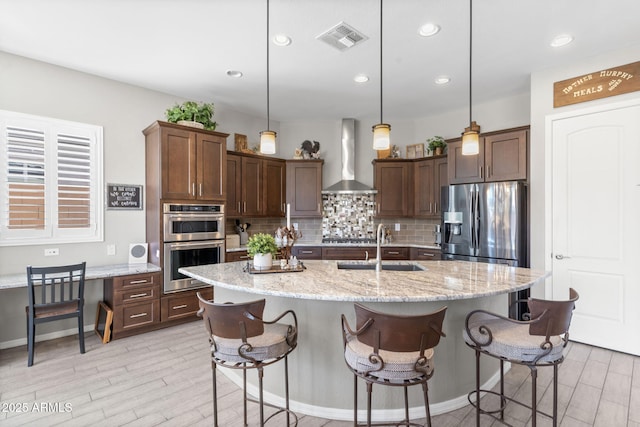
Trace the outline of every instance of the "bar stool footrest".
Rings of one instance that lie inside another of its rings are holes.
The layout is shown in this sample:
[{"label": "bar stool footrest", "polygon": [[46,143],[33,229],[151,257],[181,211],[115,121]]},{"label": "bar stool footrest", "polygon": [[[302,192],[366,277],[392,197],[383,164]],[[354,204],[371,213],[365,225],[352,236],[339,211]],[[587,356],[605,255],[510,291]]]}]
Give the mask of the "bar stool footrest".
[{"label": "bar stool footrest", "polygon": [[[491,390],[480,389],[478,391],[482,394],[491,394],[500,397],[501,401],[501,405],[499,408],[490,410],[481,408],[477,405],[481,404],[471,399],[471,395],[476,395],[477,391],[472,391],[468,393],[468,400],[471,405],[479,410],[480,414],[488,415],[498,421],[505,425],[510,425],[501,418],[495,415],[497,413],[501,413],[505,410],[508,403],[511,402],[526,408],[532,411],[533,409],[531,406],[512,398]],[[545,412],[536,409],[536,413],[547,417],[553,420],[553,416]]]}]

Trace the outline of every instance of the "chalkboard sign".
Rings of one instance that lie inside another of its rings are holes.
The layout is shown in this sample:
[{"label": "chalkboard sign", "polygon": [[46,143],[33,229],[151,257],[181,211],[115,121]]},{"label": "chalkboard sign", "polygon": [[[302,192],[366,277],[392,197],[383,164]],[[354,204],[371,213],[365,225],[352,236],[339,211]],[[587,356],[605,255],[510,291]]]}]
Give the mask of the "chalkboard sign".
[{"label": "chalkboard sign", "polygon": [[107,209],[142,209],[143,205],[142,186],[140,185],[112,184],[107,184]]}]

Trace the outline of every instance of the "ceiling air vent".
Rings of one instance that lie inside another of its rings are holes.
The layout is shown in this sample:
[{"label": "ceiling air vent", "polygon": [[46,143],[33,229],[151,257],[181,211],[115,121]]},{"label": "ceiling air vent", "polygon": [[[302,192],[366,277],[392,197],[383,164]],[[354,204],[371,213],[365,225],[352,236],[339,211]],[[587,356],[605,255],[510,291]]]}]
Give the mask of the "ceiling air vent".
[{"label": "ceiling air vent", "polygon": [[325,42],[338,50],[343,51],[356,45],[368,39],[366,36],[344,22],[341,22],[315,38]]}]

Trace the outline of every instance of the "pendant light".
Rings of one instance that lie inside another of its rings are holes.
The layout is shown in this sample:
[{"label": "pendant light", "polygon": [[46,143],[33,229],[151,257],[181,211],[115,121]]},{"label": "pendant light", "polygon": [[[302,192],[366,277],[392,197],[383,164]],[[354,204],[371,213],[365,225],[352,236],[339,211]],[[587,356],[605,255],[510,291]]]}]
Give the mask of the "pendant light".
[{"label": "pendant light", "polygon": [[472,119],[472,32],[472,0],[469,0],[469,11],[470,15],[469,24],[469,121],[470,125],[465,130],[462,134],[462,155],[475,155],[479,154],[479,135],[480,127]]},{"label": "pendant light", "polygon": [[382,52],[383,52],[382,45],[383,36],[382,34],[383,12],[383,0],[380,0],[380,123],[373,126],[373,150],[387,150],[390,146],[390,132],[391,128],[390,125],[383,122],[383,75],[382,64],[383,59]]},{"label": "pendant light", "polygon": [[[263,154],[275,154],[276,150],[276,132],[271,130],[260,131],[260,152]],[[267,17],[266,32],[267,48],[266,52],[267,60],[267,69],[266,73],[267,89],[267,129],[270,127],[269,92],[269,50],[270,46],[269,39],[269,0],[267,0]]]}]

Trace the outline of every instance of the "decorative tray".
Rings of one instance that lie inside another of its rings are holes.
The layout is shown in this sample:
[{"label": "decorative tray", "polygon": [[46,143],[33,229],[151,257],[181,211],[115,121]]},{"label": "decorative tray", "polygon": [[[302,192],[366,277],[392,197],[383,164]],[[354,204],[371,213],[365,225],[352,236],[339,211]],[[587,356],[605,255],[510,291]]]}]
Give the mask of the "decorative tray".
[{"label": "decorative tray", "polygon": [[274,264],[270,269],[261,270],[255,269],[252,265],[248,263],[243,269],[251,274],[259,274],[282,273],[287,273],[300,272],[305,270],[307,268],[299,261],[297,267],[291,267],[287,265],[284,269],[279,265]]}]

